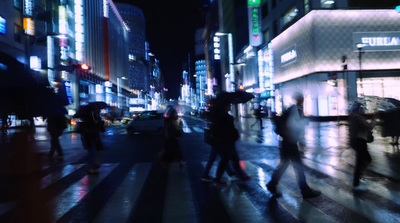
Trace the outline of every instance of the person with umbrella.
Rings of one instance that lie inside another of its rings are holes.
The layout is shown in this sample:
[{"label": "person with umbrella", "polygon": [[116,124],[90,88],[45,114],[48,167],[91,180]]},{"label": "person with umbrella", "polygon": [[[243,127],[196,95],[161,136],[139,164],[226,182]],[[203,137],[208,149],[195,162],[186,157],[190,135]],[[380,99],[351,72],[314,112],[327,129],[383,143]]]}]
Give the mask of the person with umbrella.
[{"label": "person with umbrella", "polygon": [[100,161],[101,153],[103,149],[103,145],[100,136],[100,132],[105,132],[104,122],[102,120],[100,116],[100,110],[106,108],[107,104],[103,102],[92,102],[87,105],[82,107],[78,110],[76,116],[82,119],[80,126],[81,139],[84,149],[88,151],[88,167],[89,165],[88,174],[98,174],[98,170],[100,166]]},{"label": "person with umbrella", "polygon": [[[215,143],[212,148],[217,151],[221,158],[217,170],[216,177],[213,182],[223,186],[227,184],[227,182],[221,180],[223,174],[227,168],[230,160],[235,172],[239,178],[243,181],[249,180],[251,177],[246,174],[240,166],[239,161],[239,157],[235,146],[236,142],[240,137],[239,133],[234,124],[234,117],[227,113],[230,111],[232,103],[243,103],[249,101],[253,97],[246,95],[250,93],[242,92],[246,94],[232,92],[224,92],[217,96],[216,103],[214,107],[210,113],[210,120],[212,123],[214,130]],[[241,97],[244,95],[249,96],[249,98]]]}]

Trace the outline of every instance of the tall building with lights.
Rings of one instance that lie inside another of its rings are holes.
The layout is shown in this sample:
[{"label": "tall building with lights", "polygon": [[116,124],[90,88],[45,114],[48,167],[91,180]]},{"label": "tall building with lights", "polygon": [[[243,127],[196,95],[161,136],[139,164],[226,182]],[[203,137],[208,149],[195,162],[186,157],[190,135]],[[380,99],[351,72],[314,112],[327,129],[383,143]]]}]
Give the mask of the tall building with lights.
[{"label": "tall building with lights", "polygon": [[146,47],[145,43],[146,39],[145,30],[145,18],[143,12],[137,7],[130,4],[116,3],[116,5],[123,19],[131,31],[128,36],[129,40],[127,46],[129,53],[129,69],[128,74],[129,84],[130,88],[135,89],[141,91],[149,92],[148,75],[146,64]]}]

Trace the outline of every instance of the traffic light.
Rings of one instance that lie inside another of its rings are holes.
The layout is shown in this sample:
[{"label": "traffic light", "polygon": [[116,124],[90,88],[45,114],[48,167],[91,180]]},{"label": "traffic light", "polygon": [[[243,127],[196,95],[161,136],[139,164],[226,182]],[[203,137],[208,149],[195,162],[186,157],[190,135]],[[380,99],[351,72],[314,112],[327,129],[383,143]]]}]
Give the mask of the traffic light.
[{"label": "traffic light", "polygon": [[91,67],[84,63],[77,63],[79,64],[62,65],[58,65],[54,68],[57,70],[61,70],[59,71],[64,70],[70,72],[74,71],[75,69],[79,71],[88,71],[92,68]]},{"label": "traffic light", "polygon": [[90,68],[87,64],[83,63],[84,64],[78,64],[81,66],[79,66],[81,70],[86,71],[90,70]]}]

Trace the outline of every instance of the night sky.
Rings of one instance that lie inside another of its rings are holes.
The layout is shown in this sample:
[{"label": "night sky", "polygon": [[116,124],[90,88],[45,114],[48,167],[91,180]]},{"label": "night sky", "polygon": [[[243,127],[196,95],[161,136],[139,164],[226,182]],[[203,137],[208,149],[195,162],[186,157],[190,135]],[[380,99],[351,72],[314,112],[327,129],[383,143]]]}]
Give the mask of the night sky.
[{"label": "night sky", "polygon": [[198,28],[204,27],[204,17],[199,9],[202,5],[200,0],[115,0],[115,2],[129,3],[141,9],[144,13],[146,24],[146,38],[150,45],[150,50],[160,62],[161,73],[164,77],[165,87],[168,88],[167,98],[177,99],[180,94],[180,85],[182,82],[183,63],[187,63],[188,59],[188,52],[193,56],[194,46],[194,31]]}]

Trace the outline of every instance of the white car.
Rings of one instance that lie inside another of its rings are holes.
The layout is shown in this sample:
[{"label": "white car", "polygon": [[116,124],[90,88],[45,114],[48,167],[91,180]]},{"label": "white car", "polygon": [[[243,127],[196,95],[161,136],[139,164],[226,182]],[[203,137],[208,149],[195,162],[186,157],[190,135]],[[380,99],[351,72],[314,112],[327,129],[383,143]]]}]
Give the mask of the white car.
[{"label": "white car", "polygon": [[162,113],[155,111],[144,111],[138,116],[129,122],[127,126],[126,125],[126,130],[129,135],[133,134],[136,132],[154,132],[162,134],[164,131],[164,120],[163,113]]}]

